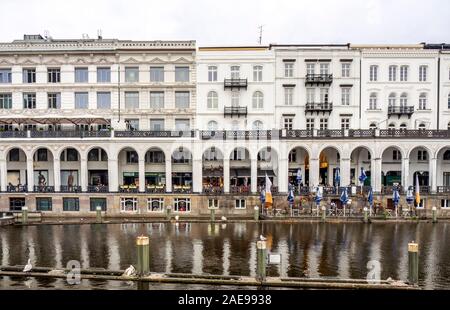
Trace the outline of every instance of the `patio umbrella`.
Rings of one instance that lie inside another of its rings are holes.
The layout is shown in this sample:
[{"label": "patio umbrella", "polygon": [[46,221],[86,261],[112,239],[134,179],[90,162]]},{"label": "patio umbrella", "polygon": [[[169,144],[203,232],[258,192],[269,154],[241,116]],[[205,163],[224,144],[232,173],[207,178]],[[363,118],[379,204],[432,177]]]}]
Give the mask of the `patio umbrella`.
[{"label": "patio umbrella", "polygon": [[297,184],[299,187],[299,192],[300,190],[300,185],[302,181],[302,173],[300,167],[297,172],[296,178],[297,182]]},{"label": "patio umbrella", "polygon": [[340,179],[341,181],[340,172],[340,168],[336,168],[335,173],[335,180],[336,190],[337,188],[336,193],[338,193],[338,189],[340,185]]},{"label": "patio umbrella", "polygon": [[292,184],[289,184],[289,191],[288,198],[287,198],[289,203],[291,216],[292,216],[292,210],[294,202],[294,193]]},{"label": "patio umbrella", "polygon": [[406,198],[406,200],[409,205],[413,204],[413,203],[415,199],[413,192],[413,190],[412,186],[410,186],[407,191]]},{"label": "patio umbrella", "polygon": [[370,205],[369,212],[370,216],[372,216],[373,202],[374,202],[373,195],[373,191],[372,187],[370,187],[368,197],[369,207]]},{"label": "patio umbrella", "polygon": [[400,199],[400,195],[397,187],[395,187],[393,191],[393,201],[395,208],[395,213],[397,217],[397,210]]},{"label": "patio umbrella", "polygon": [[365,180],[366,182],[367,176],[363,167],[361,167],[361,173],[359,177],[359,180],[361,184],[361,195],[363,192],[363,188]]},{"label": "patio umbrella", "polygon": [[340,199],[341,202],[344,206],[344,217],[345,215],[345,209],[349,199],[348,195],[347,188],[344,188],[344,189],[341,194]]}]

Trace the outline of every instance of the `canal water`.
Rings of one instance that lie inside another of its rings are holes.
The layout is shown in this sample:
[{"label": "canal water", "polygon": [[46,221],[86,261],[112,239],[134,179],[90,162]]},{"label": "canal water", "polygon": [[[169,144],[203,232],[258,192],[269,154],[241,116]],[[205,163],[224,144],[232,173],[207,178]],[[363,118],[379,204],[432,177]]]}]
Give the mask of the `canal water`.
[{"label": "canal water", "polygon": [[[281,264],[268,266],[268,276],[297,277],[316,277],[365,279],[368,272],[367,263],[373,260],[379,261],[381,269],[381,279],[389,278],[406,280],[408,263],[407,243],[413,241],[419,242],[419,269],[420,285],[427,289],[450,289],[450,223],[443,222],[438,224],[424,223],[374,223],[370,225],[359,223],[298,223],[292,224],[270,223],[230,223],[226,224],[192,223],[145,223],[72,225],[11,226],[0,227],[0,262],[2,266],[24,265],[30,257],[33,266],[63,268],[72,260],[78,260],[83,268],[105,268],[113,270],[125,269],[136,261],[135,238],[143,233],[150,236],[151,271],[156,272],[254,276],[256,271],[256,242],[261,234],[267,237],[268,246],[271,252],[281,254]],[[72,286],[62,279],[43,279],[0,277],[0,289],[29,288],[37,289],[56,288],[84,289],[88,288],[109,289],[136,289],[135,283],[127,282],[83,280],[81,284]],[[151,284],[149,288],[170,289],[186,289],[186,285]],[[194,284],[190,289],[205,288]]]}]

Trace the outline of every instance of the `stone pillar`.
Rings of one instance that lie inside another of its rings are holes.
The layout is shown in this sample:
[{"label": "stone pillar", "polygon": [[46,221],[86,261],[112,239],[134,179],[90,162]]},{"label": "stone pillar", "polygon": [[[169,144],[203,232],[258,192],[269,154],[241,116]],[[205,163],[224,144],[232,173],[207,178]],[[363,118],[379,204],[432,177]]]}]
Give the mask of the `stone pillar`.
[{"label": "stone pillar", "polygon": [[251,191],[252,193],[256,193],[257,191],[257,159],[251,159]]},{"label": "stone pillar", "polygon": [[409,158],[403,158],[402,161],[402,175],[401,179],[402,185],[404,190],[407,191],[410,185],[412,185],[409,181],[409,173],[410,167]]},{"label": "stone pillar", "polygon": [[6,192],[7,188],[7,163],[5,159],[1,159],[0,162],[0,180],[1,190],[2,192]]},{"label": "stone pillar", "polygon": [[202,190],[203,184],[202,179],[203,175],[202,170],[202,159],[195,159],[194,158],[192,167],[193,183],[193,192],[196,193],[201,193],[203,189]]},{"label": "stone pillar", "polygon": [[[351,182],[350,183],[350,178],[351,162],[350,158],[341,158],[340,163],[340,173],[341,177],[340,186],[349,186]],[[330,176],[334,177],[331,173]]]},{"label": "stone pillar", "polygon": [[31,157],[27,157],[27,182],[28,190],[29,192],[33,192],[34,188],[34,173],[33,160],[33,156],[29,156]]},{"label": "stone pillar", "polygon": [[230,160],[229,158],[225,158],[223,161],[223,175],[224,193],[229,193],[230,191]]},{"label": "stone pillar", "polygon": [[288,160],[287,158],[283,158],[279,160],[278,165],[278,184],[279,192],[282,193],[287,193],[288,191]]},{"label": "stone pillar", "polygon": [[310,187],[314,187],[319,185],[319,171],[320,169],[319,164],[320,166],[319,158],[310,158],[309,163],[309,185]]},{"label": "stone pillar", "polygon": [[431,158],[429,162],[429,183],[432,194],[437,192],[437,158]]},{"label": "stone pillar", "polygon": [[81,189],[84,193],[85,192],[87,191],[88,179],[87,163],[87,159],[86,157],[82,157],[81,159],[81,163],[80,168],[81,169],[80,174],[81,178],[80,183]]},{"label": "stone pillar", "polygon": [[376,193],[380,193],[382,188],[381,176],[382,174],[382,160],[381,158],[377,158],[373,160],[373,167],[374,165],[373,172],[370,172],[374,174],[374,176],[373,177],[375,181],[373,187],[373,191]]},{"label": "stone pillar", "polygon": [[112,192],[117,192],[119,187],[118,174],[119,170],[118,166],[118,162],[117,158],[109,158],[108,156],[108,177],[109,191]]},{"label": "stone pillar", "polygon": [[139,156],[138,164],[139,182],[139,192],[145,192],[145,156]]},{"label": "stone pillar", "polygon": [[60,166],[60,158],[54,158],[53,166],[54,174],[54,184],[55,192],[59,192],[60,190],[61,183]]},{"label": "stone pillar", "polygon": [[166,192],[172,192],[172,163],[171,158],[167,159],[166,158],[165,165],[166,183]]}]

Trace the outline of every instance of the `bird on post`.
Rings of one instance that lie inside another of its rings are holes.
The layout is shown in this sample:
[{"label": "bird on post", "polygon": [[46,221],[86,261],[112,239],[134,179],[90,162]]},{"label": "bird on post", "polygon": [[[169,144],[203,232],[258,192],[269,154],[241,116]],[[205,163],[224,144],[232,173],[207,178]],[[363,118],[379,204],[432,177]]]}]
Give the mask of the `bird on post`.
[{"label": "bird on post", "polygon": [[266,238],[262,235],[261,234],[259,238],[261,242],[262,241],[266,241],[268,239]]},{"label": "bird on post", "polygon": [[23,270],[23,272],[30,272],[32,269],[33,268],[31,263],[31,259],[28,259],[28,261]]},{"label": "bird on post", "polygon": [[135,275],[136,274],[136,270],[133,265],[130,265],[125,271],[122,276],[125,276],[130,277]]},{"label": "bird on post", "polygon": [[224,216],[222,216],[221,219],[222,221],[226,221],[228,219]]}]

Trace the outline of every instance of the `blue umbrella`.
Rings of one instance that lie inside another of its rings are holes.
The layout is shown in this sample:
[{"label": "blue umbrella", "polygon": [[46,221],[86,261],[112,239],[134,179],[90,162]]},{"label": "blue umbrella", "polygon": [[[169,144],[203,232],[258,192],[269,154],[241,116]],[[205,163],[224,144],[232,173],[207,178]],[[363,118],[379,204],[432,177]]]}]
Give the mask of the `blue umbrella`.
[{"label": "blue umbrella", "polygon": [[265,192],[264,188],[263,188],[260,193],[260,197],[261,205],[264,206],[265,200]]},{"label": "blue umbrella", "polygon": [[393,191],[393,202],[396,208],[398,206],[400,199],[400,195],[398,190],[396,186]]},{"label": "blue umbrella", "polygon": [[322,195],[318,187],[317,186],[316,192],[315,201],[317,205],[320,205],[320,203],[322,199]]},{"label": "blue umbrella", "polygon": [[297,172],[296,178],[297,180],[297,184],[299,187],[302,181],[302,175],[300,167]]},{"label": "blue umbrella", "polygon": [[373,195],[373,191],[372,186],[369,191],[368,197],[368,201],[370,206],[373,206],[373,200],[374,202]]},{"label": "blue umbrella", "polygon": [[335,181],[336,187],[339,187],[340,185],[340,168],[336,168],[335,173]]},{"label": "blue umbrella", "polygon": [[367,176],[363,167],[361,167],[361,173],[359,177],[359,181],[360,181],[363,186],[364,184],[364,183],[367,178]]},{"label": "blue umbrella", "polygon": [[413,188],[410,186],[408,189],[406,197],[406,200],[409,205],[413,204],[415,197],[414,198]]},{"label": "blue umbrella", "polygon": [[347,204],[349,199],[348,197],[347,188],[345,187],[342,192],[340,197],[340,201],[345,205]]},{"label": "blue umbrella", "polygon": [[289,204],[293,205],[292,204],[294,203],[294,194],[293,187],[290,183],[289,186],[289,190],[288,199],[287,197]]}]

